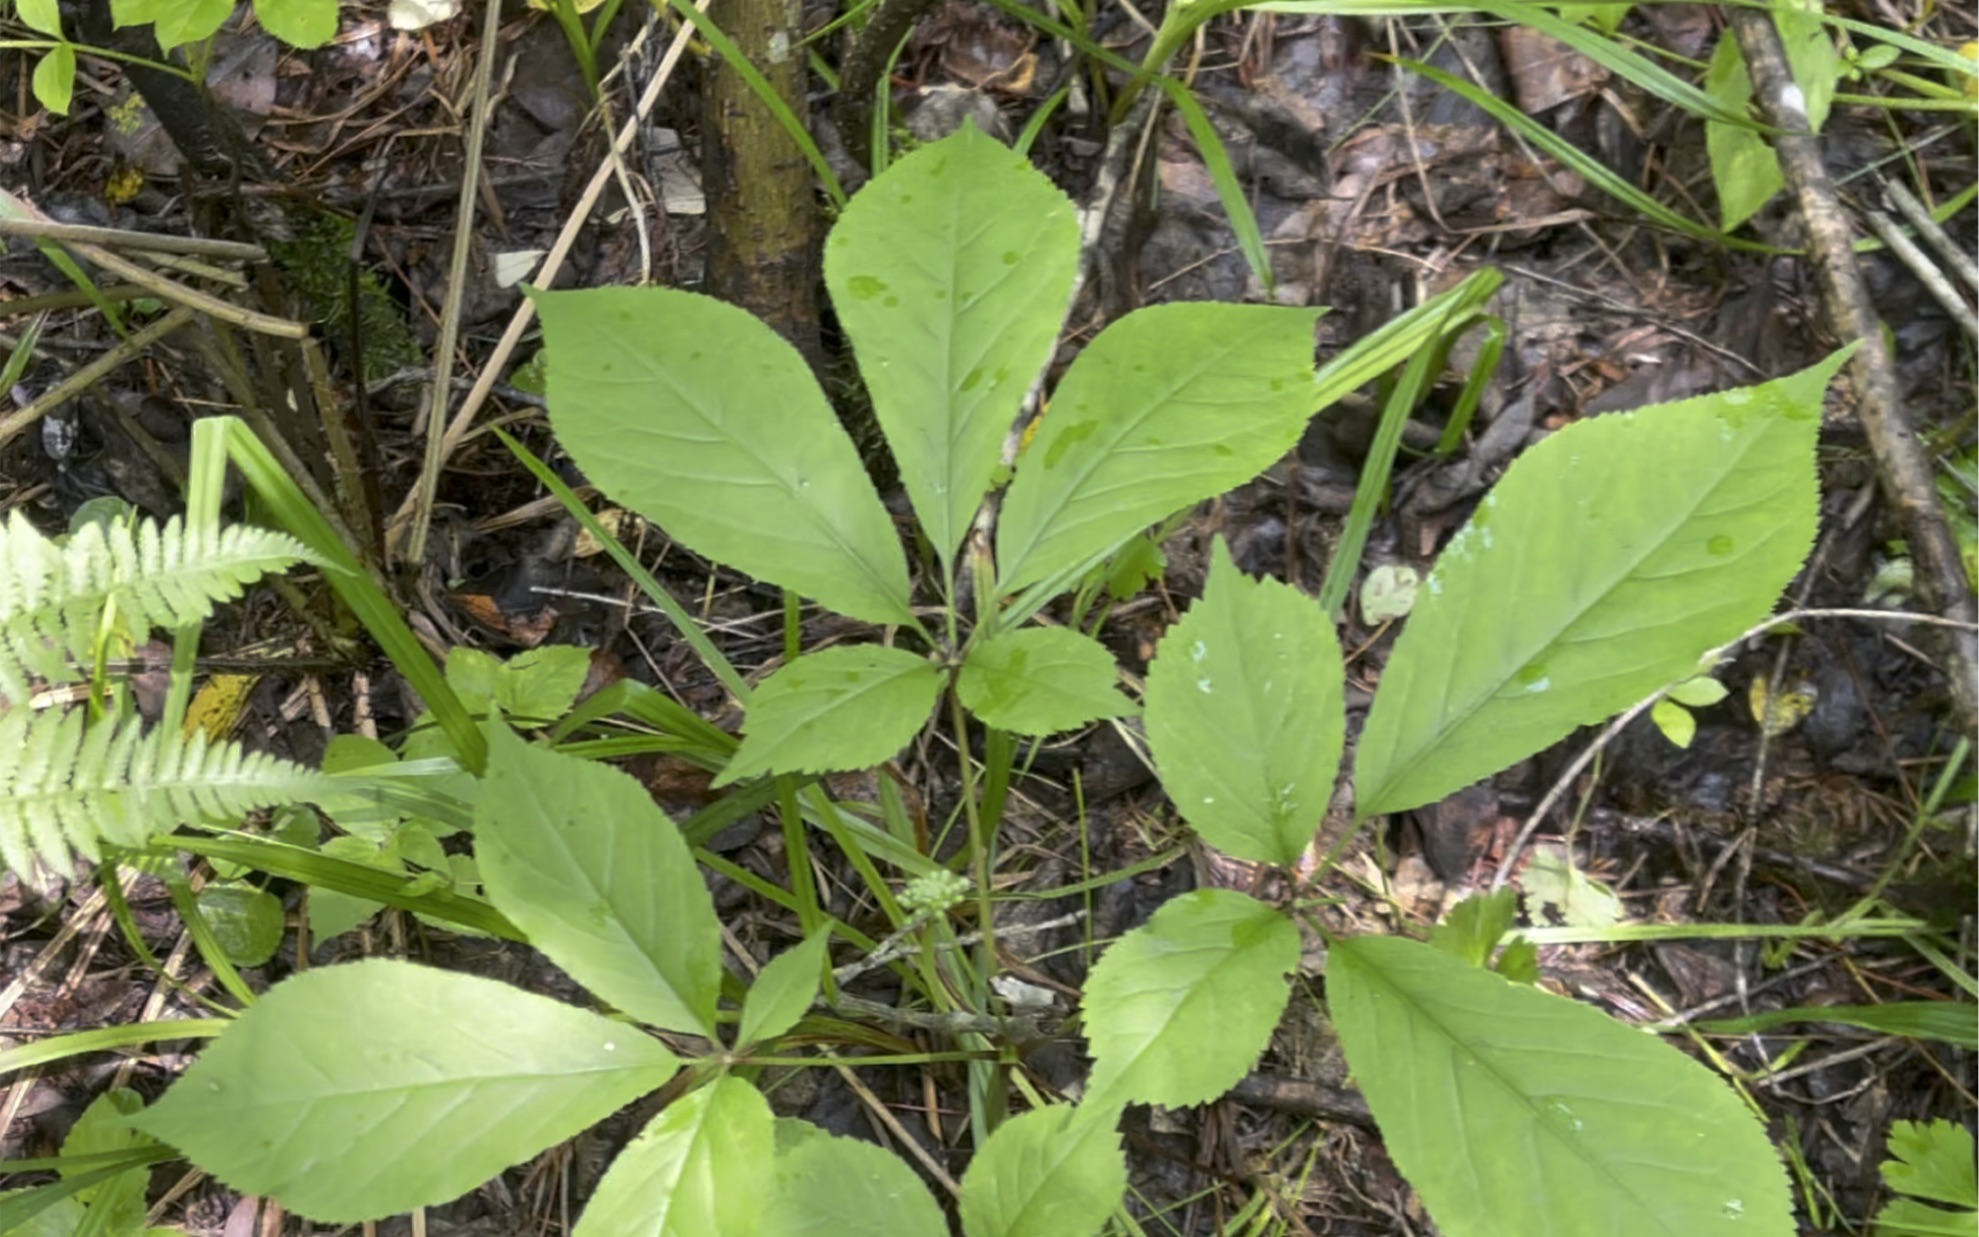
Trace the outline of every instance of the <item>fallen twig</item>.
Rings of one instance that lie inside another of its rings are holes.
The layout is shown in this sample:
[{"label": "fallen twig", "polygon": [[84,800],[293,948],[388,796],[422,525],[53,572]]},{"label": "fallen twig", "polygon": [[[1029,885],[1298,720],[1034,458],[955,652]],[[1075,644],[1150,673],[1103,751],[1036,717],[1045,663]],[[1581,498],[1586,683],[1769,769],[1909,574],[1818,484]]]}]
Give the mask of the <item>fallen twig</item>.
[{"label": "fallen twig", "polygon": [[1764,117],[1780,131],[1774,143],[1787,185],[1807,226],[1808,256],[1818,285],[1828,328],[1836,339],[1855,341],[1859,347],[1849,365],[1856,392],[1856,411],[1875,459],[1883,491],[1894,506],[1913,558],[1915,583],[1923,605],[1953,623],[1942,650],[1960,726],[1967,734],[1979,729],[1979,638],[1972,633],[1979,611],[1956,541],[1937,499],[1931,463],[1905,415],[1889,349],[1855,261],[1851,229],[1822,159],[1819,140],[1811,131],[1803,96],[1788,67],[1782,43],[1769,9],[1733,7],[1730,18]]}]

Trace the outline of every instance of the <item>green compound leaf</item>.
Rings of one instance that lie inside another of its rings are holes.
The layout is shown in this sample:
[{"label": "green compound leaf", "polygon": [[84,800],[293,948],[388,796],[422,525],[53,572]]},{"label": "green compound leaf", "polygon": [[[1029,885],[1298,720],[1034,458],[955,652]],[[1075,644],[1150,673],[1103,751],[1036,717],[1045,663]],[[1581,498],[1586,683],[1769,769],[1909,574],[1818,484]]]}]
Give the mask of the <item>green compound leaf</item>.
[{"label": "green compound leaf", "polygon": [[1314,601],[1280,581],[1249,579],[1236,567],[1224,542],[1216,539],[1204,595],[1163,638],[1148,672],[1145,693],[1147,735],[1161,781],[1184,818],[1207,843],[1239,858],[1281,865],[1293,864],[1305,850],[1329,804],[1338,771],[1345,730],[1342,660],[1334,630]]},{"label": "green compound leaf", "polygon": [[765,324],[739,308],[696,294],[661,288],[604,288],[531,294],[543,321],[548,361],[548,406],[558,439],[595,484],[613,499],[652,521],[694,551],[768,582],[794,590],[846,615],[876,623],[914,624],[905,557],[892,524],[855,450],[801,356]]},{"label": "green compound leaf", "polygon": [[1522,454],[1444,551],[1419,596],[1380,683],[1356,756],[1356,783],[1361,817],[1415,808],[1483,778],[1695,671],[1699,656],[1763,619],[1802,563],[1815,534],[1818,492],[1813,456],[1824,388],[1847,354],[1840,352],[1812,368],[1771,383],[1577,423]]},{"label": "green compound leaf", "polygon": [[1069,199],[1023,159],[972,126],[900,159],[855,196],[833,230],[825,248],[825,276],[839,320],[852,340],[866,386],[924,531],[947,570],[986,491],[1024,397],[1051,355],[1074,283],[1079,248],[1077,215]]},{"label": "green compound leaf", "polygon": [[964,706],[987,725],[1024,735],[1046,735],[1077,728],[1097,719],[1132,713],[1134,705],[1116,689],[1117,673],[1113,657],[1102,644],[1076,631],[1063,628],[1024,628],[1001,632],[969,649],[956,686]]},{"label": "green compound leaf", "polygon": [[1392,1156],[1447,1237],[1588,1237],[1791,1237],[1796,1232],[1786,1174],[1762,1127],[1723,1081],[1669,1045],[1588,1007],[1483,970],[1436,948],[1402,938],[1359,937],[1334,941],[1329,950],[1326,997],[1340,1041]]},{"label": "green compound leaf", "polygon": [[1094,967],[1085,988],[1083,1009],[1094,1070],[1087,1088],[1091,1103],[1149,1102],[1174,1107],[1203,1103],[1228,1091],[1256,1064],[1283,1012],[1291,991],[1285,977],[1299,964],[1300,940],[1296,925],[1272,908],[1233,890],[1203,889],[1170,900],[1144,925],[1119,938]]},{"label": "green compound leaf", "polygon": [[481,873],[489,898],[535,945],[580,983],[627,1014],[657,1027],[714,1037],[720,980],[720,929],[713,902],[683,837],[637,780],[610,767],[529,744],[500,724],[489,727],[491,760],[477,808],[476,834]]},{"label": "green compound leaf", "polygon": [[329,42],[336,35],[338,28],[338,0],[254,0],[253,6],[257,19],[268,32],[289,45],[301,48],[315,48]]},{"label": "green compound leaf", "polygon": [[1020,459],[999,519],[996,551],[1003,595],[1046,580],[1056,592],[1109,555],[1130,537],[1170,514],[1251,478],[1289,450],[1318,403],[1311,336],[1319,310],[1221,304],[1167,304],[1140,309],[1108,327],[1077,358],[1054,394],[1036,438]]},{"label": "green compound leaf", "polygon": [[759,1225],[764,1198],[773,1185],[774,1117],[766,1101],[752,1085],[728,1075],[672,1103],[646,1126],[609,1167],[574,1231],[573,1237],[748,1237],[775,1232]]},{"label": "green compound leaf", "polygon": [[181,1149],[195,1163],[241,1193],[275,1197],[294,1212],[325,1223],[352,1223],[446,1202],[582,1130],[672,1077],[680,1063],[663,1045],[627,1025],[489,980],[386,959],[314,969],[278,983],[236,1021],[151,1108],[131,1119],[135,1127]]},{"label": "green compound leaf", "polygon": [[780,1119],[776,1127],[778,1147],[775,1191],[768,1202],[758,1231],[777,1237],[938,1237],[949,1232],[940,1208],[918,1177],[899,1156],[873,1144],[854,1139],[830,1136],[807,1122]]},{"label": "green compound leaf", "polygon": [[926,722],[941,687],[941,670],[933,663],[907,650],[871,645],[836,647],[798,658],[763,681],[753,693],[744,725],[744,739],[727,767],[713,784],[717,787],[767,773],[818,772],[869,767],[892,758]]},{"label": "green compound leaf", "polygon": [[778,955],[765,965],[750,986],[744,1000],[736,1042],[745,1045],[777,1037],[795,1025],[809,1009],[819,991],[829,943],[829,932],[821,929],[800,944]]},{"label": "green compound leaf", "polygon": [[1126,1191],[1127,1171],[1117,1129],[1119,1109],[1059,1106],[1025,1112],[1000,1126],[979,1150],[963,1178],[959,1208],[966,1237],[1083,1237],[1098,1233]]}]

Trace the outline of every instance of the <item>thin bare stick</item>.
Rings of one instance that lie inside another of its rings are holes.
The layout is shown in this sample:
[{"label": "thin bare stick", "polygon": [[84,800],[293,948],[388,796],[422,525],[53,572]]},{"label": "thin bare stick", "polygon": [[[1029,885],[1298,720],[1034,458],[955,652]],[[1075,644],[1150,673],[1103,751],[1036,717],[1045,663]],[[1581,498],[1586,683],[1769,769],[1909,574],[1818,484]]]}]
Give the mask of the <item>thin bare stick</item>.
[{"label": "thin bare stick", "polygon": [[1960,728],[1969,733],[1979,728],[1979,639],[1968,632],[1979,611],[1958,545],[1936,492],[1933,464],[1909,418],[1896,375],[1895,365],[1856,261],[1853,232],[1824,163],[1820,139],[1811,130],[1804,97],[1788,65],[1780,34],[1769,9],[1733,6],[1730,17],[1764,119],[1778,130],[1774,143],[1786,183],[1806,227],[1810,274],[1820,293],[1826,327],[1835,340],[1854,341],[1858,348],[1850,362],[1856,413],[1875,460],[1881,488],[1903,528],[1914,565],[1915,586],[1922,606],[1956,622],[1941,651]]},{"label": "thin bare stick", "polygon": [[486,8],[480,54],[476,69],[447,293],[434,354],[434,376],[422,414],[426,432],[426,444],[421,473],[414,494],[415,502],[409,536],[396,547],[409,567],[423,564],[430,521],[446,450],[443,435],[451,391],[450,381],[471,253],[477,196],[480,186],[482,158],[488,126],[493,68],[498,56],[502,6],[490,2]]},{"label": "thin bare stick", "polygon": [[256,263],[269,262],[269,256],[260,246],[216,239],[177,236],[57,222],[52,220],[0,218],[0,235],[14,235],[68,242],[81,242],[152,253],[171,253],[211,257]]},{"label": "thin bare stick", "polygon": [[[535,316],[533,303],[525,300],[517,309],[475,383],[447,429],[434,465],[434,452],[428,452],[428,467],[440,467],[467,436],[480,408],[498,382],[508,360]],[[616,173],[613,158],[602,159],[575,210],[565,224],[536,275],[535,283],[546,287],[553,282],[607,184]],[[612,147],[620,157],[628,149],[659,98],[693,35],[692,26],[683,25],[665,52],[658,71],[641,96],[632,116],[622,125]],[[413,517],[417,492],[409,495],[391,521],[395,528]],[[712,0],[696,0],[696,8],[705,12]]]}]

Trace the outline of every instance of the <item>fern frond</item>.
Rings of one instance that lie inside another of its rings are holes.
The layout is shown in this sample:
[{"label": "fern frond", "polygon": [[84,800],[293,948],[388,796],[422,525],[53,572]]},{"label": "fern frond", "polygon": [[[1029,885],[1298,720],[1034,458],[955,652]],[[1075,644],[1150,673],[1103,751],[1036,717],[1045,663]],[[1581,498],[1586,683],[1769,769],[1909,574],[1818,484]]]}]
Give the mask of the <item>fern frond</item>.
[{"label": "fern frond", "polygon": [[283,534],[250,526],[189,530],[176,518],[162,527],[148,518],[137,526],[88,524],[60,547],[41,535],[15,510],[0,531],[0,694],[18,705],[26,703],[30,676],[55,682],[78,678],[75,667],[86,664],[107,606],[119,629],[140,640],[152,627],[168,627],[206,617],[215,604],[236,598],[247,583],[299,561],[321,561],[298,541]]},{"label": "fern frond", "polygon": [[232,741],[211,742],[199,734],[189,741],[161,728],[145,734],[141,719],[86,725],[86,710],[42,711],[16,708],[0,715],[0,794],[0,863],[28,877],[38,863],[72,878],[74,854],[99,861],[101,841],[135,848],[181,824],[230,825],[256,809],[327,798],[350,789],[346,782],[267,754],[248,752]]}]

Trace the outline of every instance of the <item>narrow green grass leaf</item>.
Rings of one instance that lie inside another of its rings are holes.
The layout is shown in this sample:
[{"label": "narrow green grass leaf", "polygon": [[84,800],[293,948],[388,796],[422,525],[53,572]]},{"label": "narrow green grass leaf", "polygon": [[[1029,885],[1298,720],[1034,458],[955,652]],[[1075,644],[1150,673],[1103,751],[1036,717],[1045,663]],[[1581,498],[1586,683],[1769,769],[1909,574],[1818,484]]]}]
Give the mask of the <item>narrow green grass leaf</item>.
[{"label": "narrow green grass leaf", "polygon": [[1204,109],[1187,87],[1172,77],[1162,75],[1152,79],[1164,90],[1189,131],[1231,225],[1238,247],[1252,275],[1268,297],[1275,291],[1275,281],[1270,260],[1255,213],[1237,177],[1226,148]]},{"label": "narrow green grass leaf", "polygon": [[352,1223],[446,1202],[574,1134],[671,1078],[680,1063],[664,1046],[632,1027],[495,981],[382,959],[310,970],[278,983],[239,1018],[154,1105],[130,1120],[135,1127],[173,1145],[233,1190],[276,1198],[292,1212],[323,1222]]},{"label": "narrow green grass leaf", "polygon": [[824,273],[836,312],[853,343],[864,381],[922,527],[947,571],[986,492],[1021,404],[1052,354],[1076,276],[1080,233],[1072,201],[1025,160],[971,126],[902,158],[857,194],[832,231],[825,248]]},{"label": "narrow green grass leaf", "polygon": [[1307,847],[1330,802],[1344,740],[1343,663],[1335,632],[1313,601],[1280,581],[1249,579],[1237,568],[1224,541],[1215,540],[1204,595],[1163,638],[1146,677],[1147,738],[1164,787],[1189,825],[1210,845],[1239,858],[1281,865],[1293,864]]},{"label": "narrow green grass leaf", "polygon": [[874,645],[842,646],[800,657],[758,684],[744,722],[744,738],[730,763],[713,784],[718,787],[762,774],[817,772],[868,767],[885,762],[906,745],[926,722],[941,688],[942,674],[935,664],[907,650]]},{"label": "narrow green grass leaf", "polygon": [[1114,942],[1093,969],[1084,990],[1083,1011],[1094,1068],[1087,1090],[1092,1104],[1147,1102],[1176,1107],[1205,1103],[1233,1087],[1255,1065],[1284,1011],[1290,992],[1285,976],[1299,964],[1300,940],[1297,926],[1274,909],[1234,890],[1202,889],[1171,899],[1143,925]]},{"label": "narrow green grass leaf", "polygon": [[1852,1026],[1885,1034],[1940,1041],[1972,1050],[1979,1050],[1979,1007],[1967,1002],[1916,1001],[1857,1006],[1814,1006],[1776,1010],[1730,1019],[1701,1020],[1690,1025],[1709,1033],[1741,1035],[1801,1023],[1830,1023]]},{"label": "narrow green grass leaf", "polygon": [[1388,1150],[1447,1237],[1589,1237],[1791,1237],[1796,1231],[1786,1174],[1762,1127],[1725,1083],[1669,1045],[1588,1007],[1503,978],[1435,948],[1402,938],[1355,937],[1331,943],[1327,971],[1327,1003],[1351,1068],[1376,1118]]},{"label": "narrow green grass leaf", "polygon": [[606,1172],[574,1230],[573,1237],[745,1237],[763,1231],[758,1222],[765,1198],[773,1186],[774,1117],[767,1103],[753,1085],[733,1076],[726,1076],[673,1102],[647,1125],[621,1153]]},{"label": "narrow green grass leaf", "polygon": [[698,553],[867,622],[915,625],[904,553],[892,524],[854,447],[800,355],[766,325],[745,311],[705,296],[664,288],[603,288],[532,294],[544,324],[550,417],[560,442],[597,486]]},{"label": "narrow green grass leaf", "polygon": [[1116,1127],[1119,1109],[1057,1106],[1025,1112],[1000,1126],[978,1151],[963,1179],[959,1208],[965,1237],[1084,1237],[1098,1233],[1112,1211],[1120,1204],[1127,1186],[1126,1164]]},{"label": "narrow green grass leaf", "polygon": [[1096,719],[1133,713],[1134,705],[1117,688],[1117,669],[1110,651],[1093,639],[1070,629],[1034,627],[1002,632],[969,648],[956,685],[964,706],[986,724],[1021,735],[1046,735],[1076,728]]},{"label": "narrow green grass leaf", "polygon": [[1695,672],[1698,657],[1762,619],[1801,564],[1814,539],[1818,494],[1813,458],[1824,389],[1846,354],[1838,353],[1813,368],[1767,384],[1599,418],[1571,426],[1523,454],[1440,555],[1387,665],[1356,755],[1359,816],[1401,811],[1430,802],[1490,774]]},{"label": "narrow green grass leaf", "polygon": [[1056,391],[1036,438],[1021,458],[1001,512],[997,534],[999,589],[1005,596],[1048,579],[1058,592],[1143,528],[1256,475],[1290,449],[1316,406],[1312,332],[1320,310],[1204,303],[1159,305],[1140,309],[1106,328],[1077,358]]},{"label": "narrow green grass leaf", "polygon": [[847,1137],[834,1137],[805,1121],[780,1120],[777,1124],[776,1190],[766,1204],[759,1232],[777,1237],[936,1237],[949,1231],[941,1209],[911,1168],[898,1155],[874,1144]]},{"label": "narrow green grass leaf", "polygon": [[627,1014],[657,1027],[716,1037],[715,1010],[720,987],[720,926],[707,888],[681,834],[638,781],[615,769],[536,746],[499,724],[491,728],[491,762],[477,810],[477,854],[488,899],[546,955],[586,987]]}]

